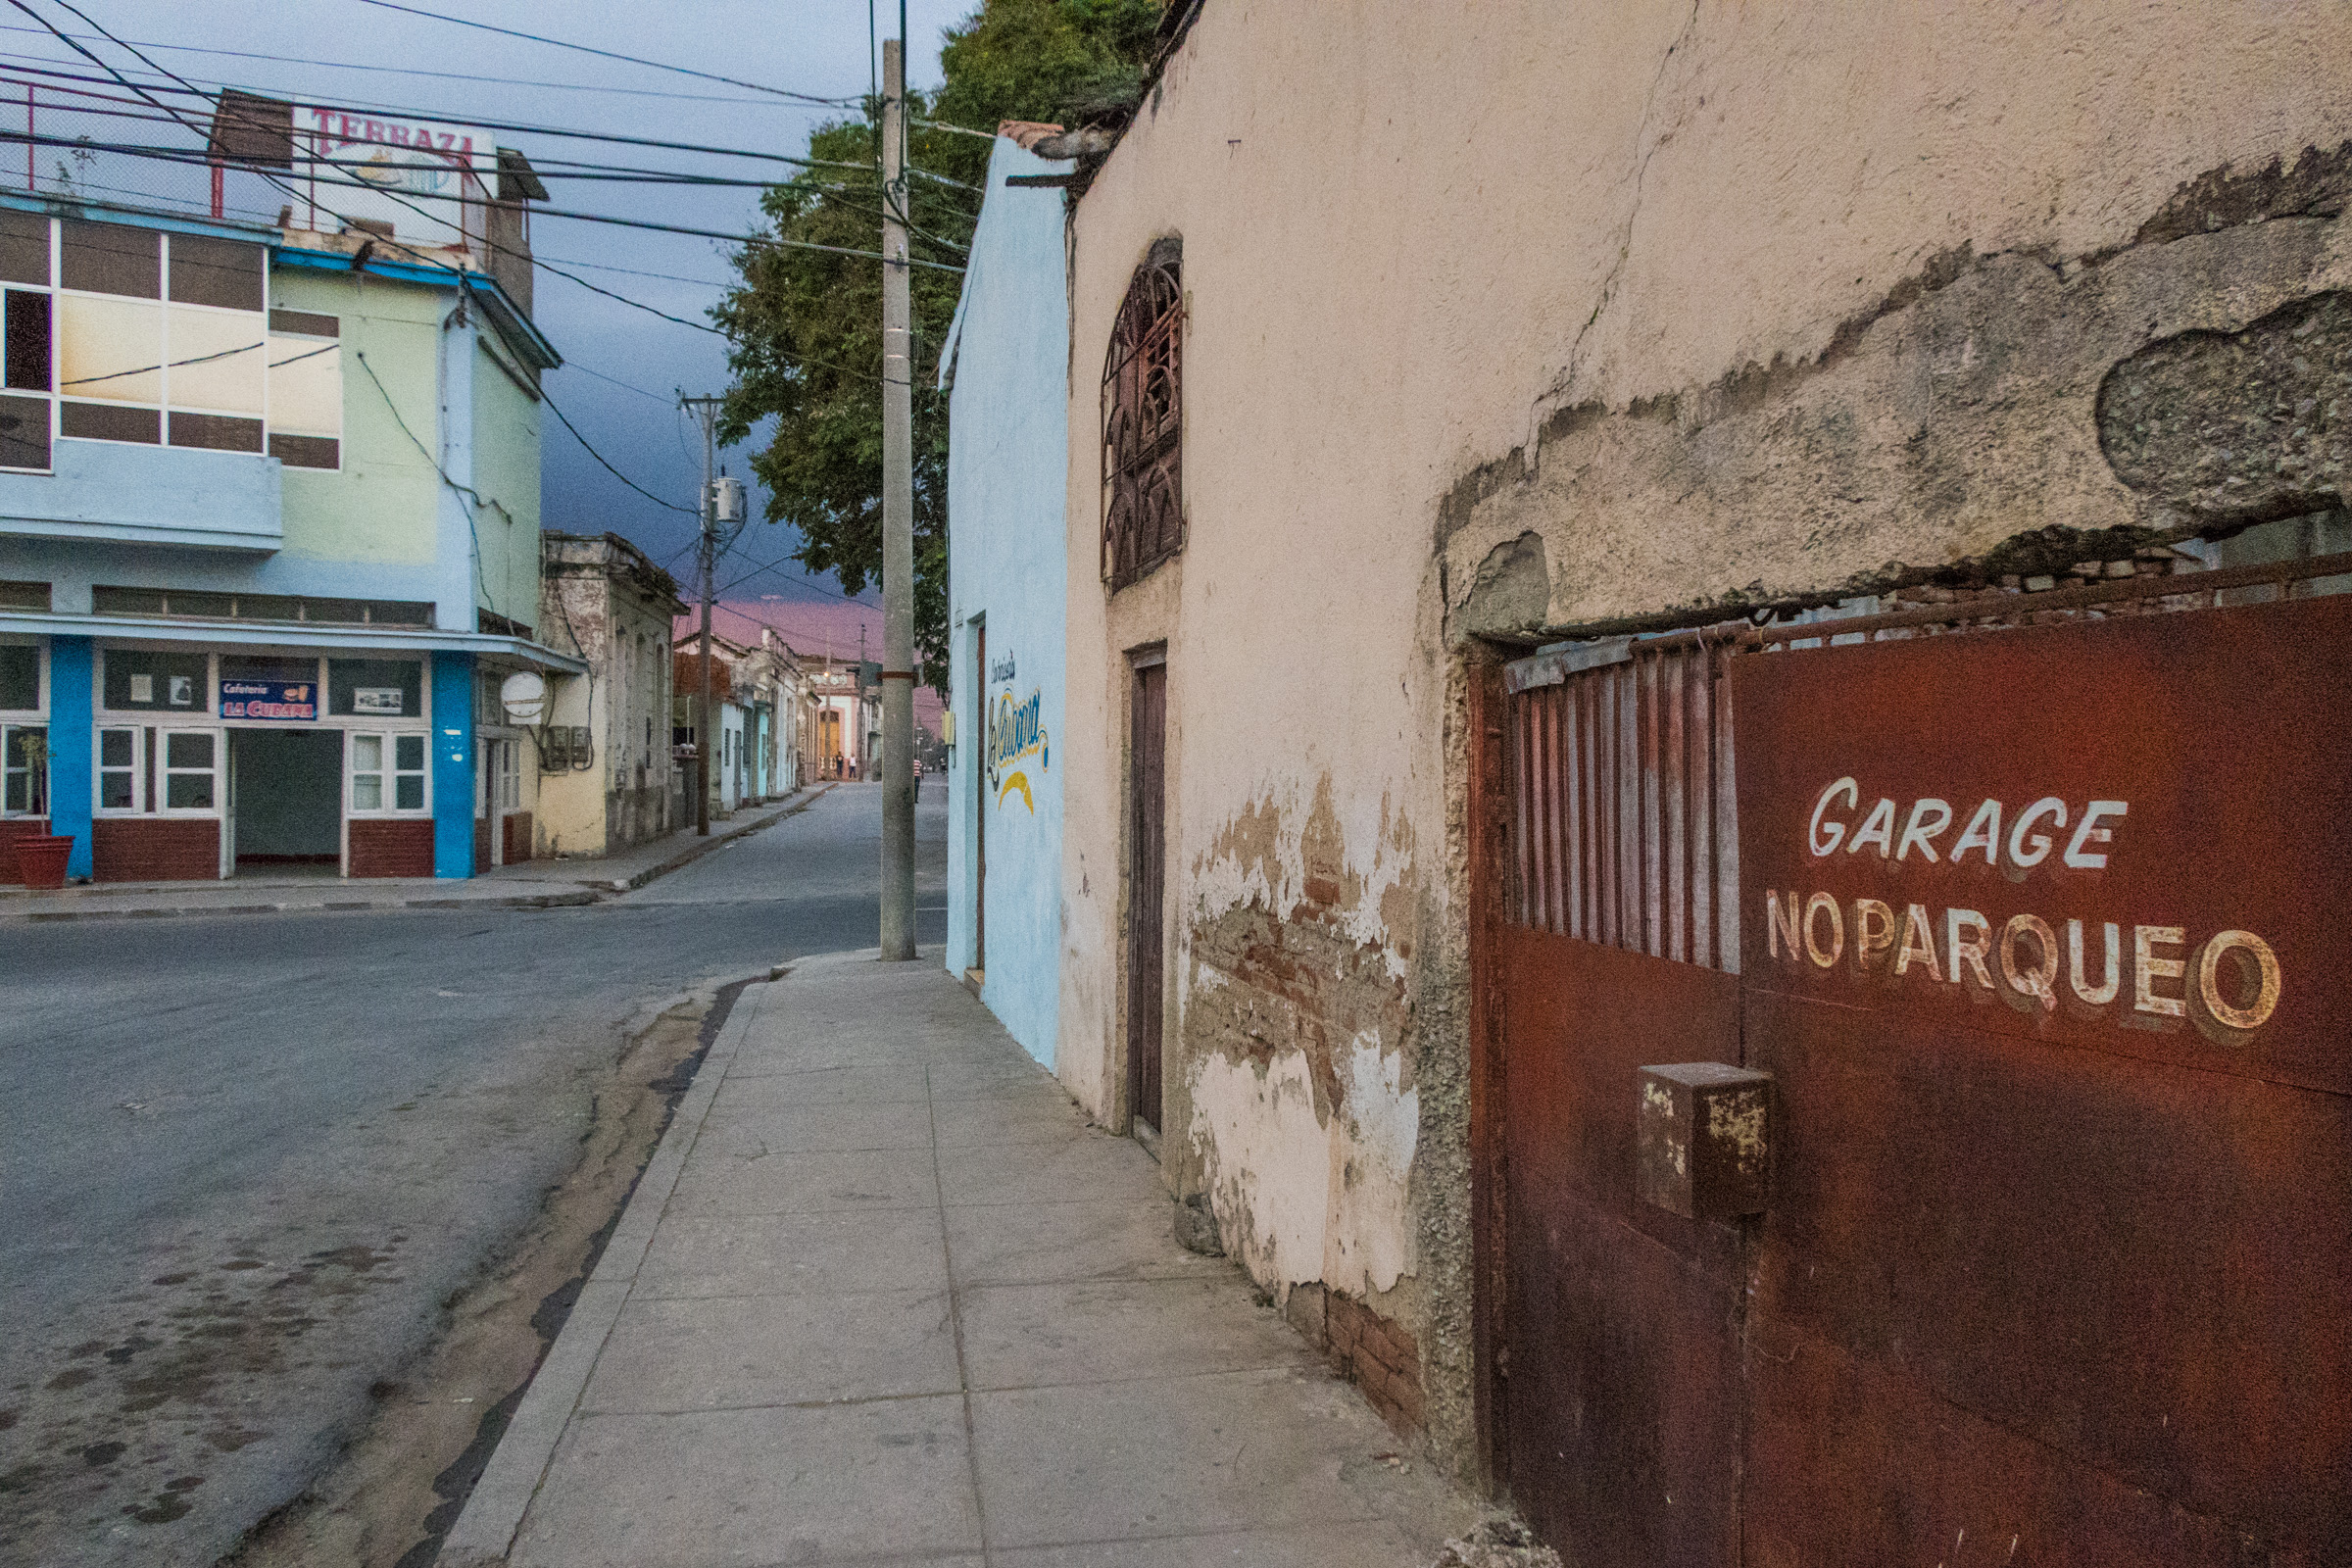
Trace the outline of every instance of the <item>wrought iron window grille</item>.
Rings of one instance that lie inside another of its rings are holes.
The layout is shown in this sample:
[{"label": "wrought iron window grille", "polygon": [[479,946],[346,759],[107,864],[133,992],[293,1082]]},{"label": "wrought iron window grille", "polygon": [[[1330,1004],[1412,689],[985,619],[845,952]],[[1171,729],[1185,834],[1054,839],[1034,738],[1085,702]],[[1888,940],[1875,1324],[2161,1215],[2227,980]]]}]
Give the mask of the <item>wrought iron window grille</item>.
[{"label": "wrought iron window grille", "polygon": [[1136,581],[1181,550],[1184,536],[1181,477],[1183,299],[1177,242],[1163,239],[1138,270],[1118,314],[1102,373],[1102,461],[1104,495],[1102,571],[1112,591]]}]

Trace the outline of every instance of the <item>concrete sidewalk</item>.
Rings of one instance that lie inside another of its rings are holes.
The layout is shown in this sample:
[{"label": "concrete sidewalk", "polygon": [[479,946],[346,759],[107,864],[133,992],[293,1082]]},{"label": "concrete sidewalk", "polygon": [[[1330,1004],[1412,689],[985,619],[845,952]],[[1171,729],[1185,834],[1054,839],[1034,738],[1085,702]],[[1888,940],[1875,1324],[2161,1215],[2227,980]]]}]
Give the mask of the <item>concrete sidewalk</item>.
[{"label": "concrete sidewalk", "polygon": [[558,907],[595,903],[681,868],[723,845],[806,808],[833,786],[815,785],[776,802],[741,808],[726,820],[714,819],[708,838],[687,827],[607,857],[534,860],[490,869],[468,879],[405,878],[346,879],[332,873],[247,875],[220,881],[123,882],[75,885],[57,892],[33,892],[18,886],[0,886],[0,922],[330,910],[464,907]]},{"label": "concrete sidewalk", "polygon": [[1045,1568],[1226,1564],[1420,1568],[1480,1517],[1477,1505],[1396,1452],[1402,1446],[1224,1260],[1193,1256],[1172,1241],[1172,1203],[1142,1148],[1094,1127],[953,977],[926,958],[883,966],[869,953],[805,960],[778,982],[746,988],[442,1551],[443,1568],[514,1565],[928,1564]]}]

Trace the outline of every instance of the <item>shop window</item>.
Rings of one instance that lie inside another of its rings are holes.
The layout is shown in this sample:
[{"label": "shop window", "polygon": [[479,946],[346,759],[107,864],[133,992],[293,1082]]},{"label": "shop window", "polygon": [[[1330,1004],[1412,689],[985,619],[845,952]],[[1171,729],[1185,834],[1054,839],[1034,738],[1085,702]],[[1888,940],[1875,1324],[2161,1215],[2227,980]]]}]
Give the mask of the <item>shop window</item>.
[{"label": "shop window", "polygon": [[0,645],[0,710],[36,711],[41,708],[39,684],[39,650],[34,645]]},{"label": "shop window", "polygon": [[172,301],[259,313],[264,308],[265,251],[260,244],[210,237],[174,234],[170,246],[170,290]]},{"label": "shop window", "polygon": [[168,653],[143,650],[108,650],[104,657],[104,706],[111,710],[205,711],[209,706],[207,658],[202,655]]},{"label": "shop window", "polygon": [[420,734],[378,734],[357,733],[352,736],[352,771],[351,809],[359,813],[384,810],[418,811],[425,809],[426,738]]},{"label": "shop window", "polygon": [[343,391],[338,320],[335,317],[274,310],[269,316],[268,374],[270,453],[289,466],[331,469],[339,466]]},{"label": "shop window", "polygon": [[51,296],[44,292],[11,289],[5,292],[4,312],[0,312],[0,329],[5,331],[5,384],[11,388],[48,392],[53,386]]},{"label": "shop window", "polygon": [[67,438],[156,445],[162,444],[161,412],[152,408],[119,407],[93,403],[67,402],[60,409],[60,434]]},{"label": "shop window", "polygon": [[146,299],[160,299],[162,274],[161,235],[156,231],[120,224],[68,220],[64,222],[61,251],[64,287],[71,289]]},{"label": "shop window", "polygon": [[219,755],[221,749],[214,732],[167,730],[163,733],[164,749],[164,806],[170,809],[210,809],[215,806]]},{"label": "shop window", "polygon": [[0,726],[0,814],[46,815],[48,795],[47,731],[43,725]]},{"label": "shop window", "polygon": [[45,215],[14,210],[0,211],[0,280],[45,287],[51,283],[51,221]]},{"label": "shop window", "polygon": [[415,661],[332,660],[328,663],[329,711],[335,715],[369,716],[422,716],[421,663]]},{"label": "shop window", "polygon": [[141,805],[141,731],[130,728],[104,728],[99,731],[99,788],[97,804],[99,809],[113,811],[137,811]]},{"label": "shop window", "polygon": [[260,454],[265,449],[264,428],[261,419],[210,414],[197,414],[175,409],[170,414],[169,444],[173,446]]},{"label": "shop window", "polygon": [[46,470],[50,467],[51,430],[51,404],[45,399],[0,395],[0,468]]},{"label": "shop window", "polygon": [[[191,409],[245,416],[257,422],[262,413],[267,368],[267,331],[259,312],[228,312],[174,305],[168,309],[169,362],[169,401],[174,410]],[[259,450],[258,428],[253,450]]]},{"label": "shop window", "polygon": [[161,305],[109,295],[68,295],[58,302],[60,391],[71,396],[152,407],[164,402],[164,361],[163,317]]}]

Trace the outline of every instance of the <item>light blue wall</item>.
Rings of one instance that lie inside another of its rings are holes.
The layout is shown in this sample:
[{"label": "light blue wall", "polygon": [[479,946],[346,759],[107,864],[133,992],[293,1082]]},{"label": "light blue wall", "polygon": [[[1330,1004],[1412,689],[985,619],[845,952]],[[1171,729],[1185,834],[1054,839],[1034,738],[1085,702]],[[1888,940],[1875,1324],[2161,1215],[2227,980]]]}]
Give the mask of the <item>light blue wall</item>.
[{"label": "light blue wall", "polygon": [[94,642],[86,637],[55,636],[49,642],[50,833],[75,839],[67,869],[70,878],[88,879],[93,873],[94,764],[91,740],[94,710]]},{"label": "light blue wall", "polygon": [[433,722],[431,752],[434,832],[434,875],[439,878],[468,878],[474,874],[474,723],[473,714],[475,659],[468,653],[435,652],[431,658],[429,709]]},{"label": "light blue wall", "polygon": [[265,455],[59,438],[53,445],[50,474],[0,473],[0,535],[221,548],[244,551],[275,550],[282,543],[281,464]]},{"label": "light blue wall", "polygon": [[[975,938],[975,837],[985,816],[985,981],[980,998],[1034,1058],[1053,1067],[1057,1025],[1063,760],[1059,754],[1064,702],[1064,516],[1068,327],[1061,191],[1054,188],[1007,188],[1006,175],[1065,172],[1070,164],[1042,159],[999,137],[954,329],[949,466],[951,681],[957,736],[951,758],[947,964],[956,973],[973,966]],[[1033,700],[1039,738],[1036,747],[990,769],[990,732]],[[976,666],[977,623],[984,616],[989,664],[1011,666],[1008,680]]]}]

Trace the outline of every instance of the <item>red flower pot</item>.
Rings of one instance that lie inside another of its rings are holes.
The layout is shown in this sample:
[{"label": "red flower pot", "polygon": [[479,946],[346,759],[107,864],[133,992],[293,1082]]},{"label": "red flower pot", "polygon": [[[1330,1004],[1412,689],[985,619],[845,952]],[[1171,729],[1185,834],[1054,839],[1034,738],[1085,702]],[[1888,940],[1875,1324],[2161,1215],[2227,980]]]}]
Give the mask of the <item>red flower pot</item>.
[{"label": "red flower pot", "polygon": [[15,845],[19,837],[47,835],[50,826],[47,816],[11,818],[0,822],[0,886],[20,884],[22,880],[15,855]]},{"label": "red flower pot", "polygon": [[65,884],[69,860],[75,842],[73,836],[44,835],[20,837],[15,844],[17,860],[24,885],[34,891],[60,891]]}]

